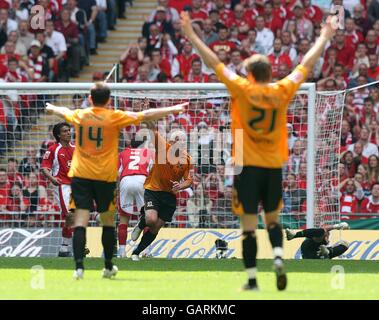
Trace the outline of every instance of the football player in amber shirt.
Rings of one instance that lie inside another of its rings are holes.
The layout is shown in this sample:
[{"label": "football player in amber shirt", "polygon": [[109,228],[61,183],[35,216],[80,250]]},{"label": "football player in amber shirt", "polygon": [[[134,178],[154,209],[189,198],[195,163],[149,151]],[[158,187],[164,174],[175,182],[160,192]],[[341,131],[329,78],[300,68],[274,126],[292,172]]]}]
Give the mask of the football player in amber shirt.
[{"label": "football player in amber shirt", "polygon": [[[156,149],[155,160],[151,170],[144,184],[145,190],[144,196],[145,206],[145,216],[141,216],[140,220],[133,230],[131,237],[133,241],[136,241],[144,228],[148,225],[149,231],[145,232],[138,246],[132,253],[132,260],[139,261],[139,254],[149,246],[155,239],[160,229],[164,226],[166,222],[171,222],[176,209],[176,193],[182,190],[189,188],[193,183],[192,174],[193,166],[191,157],[186,151],[186,134],[180,131],[172,132],[169,138],[169,144],[157,131],[154,138]],[[152,123],[148,125],[153,129]]]},{"label": "football player in amber shirt", "polygon": [[111,109],[109,105],[111,101],[111,92],[108,86],[104,83],[99,82],[94,85],[89,96],[91,107],[84,109],[71,110],[64,107],[57,107],[48,103],[46,108],[47,112],[52,113],[63,118],[74,126],[76,134],[76,147],[68,176],[72,178],[72,193],[76,209],[75,214],[73,241],[74,258],[76,266],[74,274],[74,279],[82,279],[84,272],[83,262],[86,239],[86,228],[88,224],[90,210],[94,200],[103,226],[102,243],[104,248],[105,268],[103,272],[103,278],[110,278],[115,276],[118,270],[112,263],[113,251],[115,243],[115,229],[114,225],[115,203],[115,189],[117,177],[118,151],[118,140],[121,129],[126,126],[139,123],[143,120],[150,121],[159,119],[169,114],[184,111],[184,104],[172,107],[147,110],[137,113]]},{"label": "football player in amber shirt", "polygon": [[[274,254],[274,268],[276,275],[276,285],[279,290],[285,290],[287,282],[283,264],[283,241],[282,228],[279,222],[279,214],[282,204],[282,166],[288,157],[286,114],[289,103],[300,86],[307,78],[308,70],[312,70],[315,63],[321,55],[327,42],[332,39],[335,31],[331,24],[331,17],[329,17],[316,43],[304,57],[302,61],[289,76],[271,85],[272,73],[271,66],[267,57],[257,54],[245,59],[244,65],[248,73],[247,79],[239,76],[227,68],[218,58],[201,40],[193,30],[190,18],[186,12],[181,12],[181,20],[183,31],[208,66],[215,70],[218,77],[227,87],[232,99],[231,108],[232,131],[234,135],[234,142],[241,144],[240,138],[243,138],[241,150],[236,146],[235,151],[234,162],[239,171],[234,180],[233,203],[233,211],[241,216],[243,233],[242,242],[244,263],[248,276],[248,282],[242,289],[247,290],[257,290],[256,273],[256,261],[257,245],[255,231],[257,224],[258,205],[261,201],[265,212],[266,224]],[[242,151],[242,156],[238,155]]]}]

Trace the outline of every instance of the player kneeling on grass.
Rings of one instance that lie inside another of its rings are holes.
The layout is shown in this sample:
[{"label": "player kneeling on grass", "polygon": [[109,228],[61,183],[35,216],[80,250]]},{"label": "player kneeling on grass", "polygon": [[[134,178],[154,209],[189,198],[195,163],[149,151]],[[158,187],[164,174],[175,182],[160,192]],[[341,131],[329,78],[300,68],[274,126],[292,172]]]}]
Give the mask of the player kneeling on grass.
[{"label": "player kneeling on grass", "polygon": [[109,87],[104,83],[96,83],[92,89],[89,98],[91,106],[85,109],[71,110],[65,107],[57,107],[47,103],[46,112],[62,117],[68,122],[74,124],[76,135],[76,146],[70,170],[68,176],[72,178],[72,191],[75,207],[73,245],[75,265],[74,279],[82,279],[84,272],[84,253],[86,241],[86,229],[89,221],[91,209],[94,201],[103,227],[102,238],[102,244],[104,249],[105,267],[103,271],[103,278],[109,278],[114,277],[119,269],[111,263],[116,240],[115,235],[114,217],[115,213],[115,191],[117,176],[118,142],[121,129],[126,126],[144,121],[156,120],[172,113],[179,113],[184,111],[184,104],[172,107],[148,110],[139,113],[111,109],[109,105],[111,100],[111,93]]},{"label": "player kneeling on grass", "polygon": [[296,232],[290,229],[286,229],[286,234],[287,240],[291,240],[297,238],[308,238],[303,241],[301,248],[302,259],[331,259],[337,257],[341,255],[348,250],[349,246],[348,242],[342,240],[331,246],[328,246],[329,242],[329,236],[331,230],[345,230],[350,228],[346,222],[342,222],[342,223],[331,226],[327,226],[323,228],[317,228],[307,229],[300,231]]},{"label": "player kneeling on grass", "polygon": [[[145,216],[141,216],[140,220],[132,232],[131,238],[134,242],[138,239],[143,229],[147,226],[149,227],[147,232],[145,232],[139,244],[132,254],[132,260],[139,261],[139,254],[149,246],[155,239],[160,229],[164,226],[166,222],[171,222],[176,209],[176,193],[190,187],[193,181],[191,172],[193,167],[191,157],[186,151],[186,133],[179,131],[172,133],[169,139],[169,144],[157,131],[155,134],[155,144],[156,148],[155,161],[145,183],[145,191],[144,195],[145,205]],[[163,162],[158,153],[163,150],[166,154]]]},{"label": "player kneeling on grass", "polygon": [[125,249],[127,237],[127,230],[130,217],[133,213],[134,205],[135,202],[139,214],[139,212],[144,215],[144,185],[152,159],[150,150],[144,146],[146,144],[136,136],[131,141],[131,145],[119,154],[119,174],[118,203],[118,207],[120,222],[118,226],[119,254],[118,252],[118,257],[125,257]]}]

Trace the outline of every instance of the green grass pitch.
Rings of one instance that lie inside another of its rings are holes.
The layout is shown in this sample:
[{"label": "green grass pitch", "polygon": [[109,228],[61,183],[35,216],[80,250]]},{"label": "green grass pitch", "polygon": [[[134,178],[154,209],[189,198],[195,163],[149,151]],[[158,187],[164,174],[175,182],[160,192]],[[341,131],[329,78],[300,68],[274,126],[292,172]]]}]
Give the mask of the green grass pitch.
[{"label": "green grass pitch", "polygon": [[[271,269],[272,261],[268,260],[259,261],[258,283],[260,288],[260,292],[238,292],[246,279],[241,260],[233,259],[224,260],[208,259],[161,259],[147,258],[135,263],[129,259],[114,259],[115,264],[119,267],[119,273],[115,279],[101,279],[101,272],[103,265],[102,259],[88,258],[85,262],[86,269],[84,280],[77,281],[72,279],[73,269],[73,262],[71,258],[0,258],[0,299],[142,299],[153,300],[176,299],[182,300],[201,299],[233,300],[240,299],[379,299],[379,266],[377,261],[357,261],[327,260],[323,261],[309,260],[286,260],[286,268],[288,275],[288,286],[286,291],[278,292],[275,287],[275,276]],[[331,272],[332,267],[340,264],[344,269],[344,278]],[[34,274],[31,268],[39,264],[44,268],[42,273]],[[338,285],[334,290],[332,284]],[[339,288],[344,284],[344,289]]]}]

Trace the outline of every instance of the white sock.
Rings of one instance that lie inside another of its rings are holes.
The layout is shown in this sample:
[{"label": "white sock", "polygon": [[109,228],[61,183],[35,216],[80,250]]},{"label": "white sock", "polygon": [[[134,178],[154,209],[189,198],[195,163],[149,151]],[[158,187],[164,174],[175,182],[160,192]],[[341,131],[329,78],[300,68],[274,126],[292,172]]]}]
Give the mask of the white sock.
[{"label": "white sock", "polygon": [[62,244],[59,250],[61,252],[68,252],[69,250],[69,249],[68,245]]},{"label": "white sock", "polygon": [[71,240],[73,239],[69,238],[63,238],[63,245],[66,245],[67,246],[71,244]]},{"label": "white sock", "polygon": [[119,248],[120,253],[124,253],[125,251],[126,246],[124,245],[120,245]]},{"label": "white sock", "polygon": [[283,248],[281,247],[274,247],[273,250],[274,258],[280,257],[278,258],[283,258]]},{"label": "white sock", "polygon": [[249,268],[245,269],[248,275],[249,280],[250,279],[254,279],[256,278],[257,268],[255,267],[251,268]]}]

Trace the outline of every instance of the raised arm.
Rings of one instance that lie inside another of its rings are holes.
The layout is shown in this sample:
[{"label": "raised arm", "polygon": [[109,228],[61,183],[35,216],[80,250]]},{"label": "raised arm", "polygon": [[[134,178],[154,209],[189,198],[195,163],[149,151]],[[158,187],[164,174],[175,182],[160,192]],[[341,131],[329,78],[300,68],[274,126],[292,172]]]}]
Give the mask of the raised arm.
[{"label": "raised arm", "polygon": [[74,112],[66,107],[58,107],[49,103],[46,103],[46,111],[48,114],[52,114],[58,116],[62,118],[65,118],[65,115],[70,115]]},{"label": "raised arm", "polygon": [[195,32],[192,26],[190,18],[188,12],[183,11],[181,14],[181,23],[183,31],[189,40],[197,50],[201,57],[208,67],[215,69],[217,65],[221,63],[221,62],[215,53],[201,40]]},{"label": "raised arm", "polygon": [[337,18],[334,16],[329,16],[326,21],[325,25],[322,28],[320,37],[318,38],[316,42],[313,46],[306,54],[302,60],[300,64],[309,70],[312,70],[314,66],[317,61],[321,56],[324,50],[326,45],[333,37],[335,33],[336,29],[332,25],[332,19]]},{"label": "raised arm", "polygon": [[185,107],[189,105],[189,103],[188,102],[180,104],[169,107],[160,108],[154,109],[150,109],[142,111],[143,119],[145,121],[152,121],[160,119],[170,114],[175,114],[180,113],[185,111]]}]

